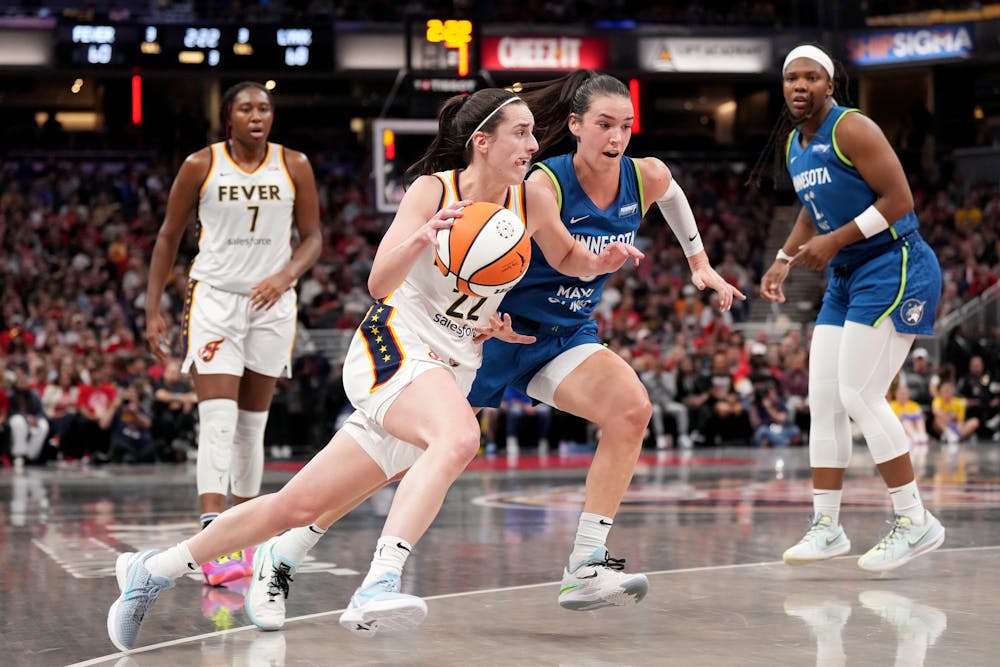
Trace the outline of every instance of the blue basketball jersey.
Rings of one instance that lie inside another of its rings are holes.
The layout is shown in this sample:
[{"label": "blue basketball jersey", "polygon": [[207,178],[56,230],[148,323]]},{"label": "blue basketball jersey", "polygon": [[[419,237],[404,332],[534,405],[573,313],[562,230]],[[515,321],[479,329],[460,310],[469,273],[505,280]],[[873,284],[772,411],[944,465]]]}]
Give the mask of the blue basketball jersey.
[{"label": "blue basketball jersey", "polygon": [[[848,114],[859,110],[840,106],[834,106],[816,134],[804,148],[801,144],[801,133],[797,128],[790,133],[786,149],[786,161],[794,188],[803,205],[808,211],[819,233],[827,234],[848,223],[877,200],[877,195],[863,179],[853,164],[838,148],[835,133],[837,125]],[[913,231],[919,226],[913,210],[891,223],[890,228],[874,236],[844,246],[830,262],[831,266],[849,265],[864,261],[892,245],[896,239]]]},{"label": "blue basketball jersey", "polygon": [[[535,166],[551,177],[556,188],[561,218],[570,233],[594,253],[599,253],[609,244],[617,241],[633,244],[645,209],[639,172],[635,162],[629,158],[621,159],[619,191],[614,201],[605,209],[598,208],[584,191],[577,178],[573,165],[573,153],[551,157]],[[504,297],[501,311],[542,323],[570,327],[587,321],[600,300],[604,286],[610,274],[580,278],[568,277],[556,271],[545,259],[533,240],[532,259],[522,280]]]}]

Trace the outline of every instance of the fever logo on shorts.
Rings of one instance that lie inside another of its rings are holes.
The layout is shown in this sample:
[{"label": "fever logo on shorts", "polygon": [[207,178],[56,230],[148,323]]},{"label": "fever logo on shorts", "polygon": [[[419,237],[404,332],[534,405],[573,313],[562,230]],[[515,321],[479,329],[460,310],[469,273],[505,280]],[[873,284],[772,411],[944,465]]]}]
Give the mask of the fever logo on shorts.
[{"label": "fever logo on shorts", "polygon": [[912,326],[919,324],[923,318],[926,302],[915,298],[911,298],[903,302],[900,308],[900,316],[905,324]]},{"label": "fever logo on shorts", "polygon": [[214,340],[207,343],[198,350],[198,356],[200,360],[206,363],[210,362],[214,357],[216,353],[224,341],[224,337],[219,339]]}]

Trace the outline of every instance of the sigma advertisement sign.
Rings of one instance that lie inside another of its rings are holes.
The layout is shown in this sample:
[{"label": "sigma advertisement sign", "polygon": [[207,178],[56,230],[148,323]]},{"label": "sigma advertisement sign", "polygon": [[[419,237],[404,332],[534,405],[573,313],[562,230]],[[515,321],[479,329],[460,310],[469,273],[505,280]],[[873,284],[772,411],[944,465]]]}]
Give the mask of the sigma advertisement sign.
[{"label": "sigma advertisement sign", "polygon": [[900,64],[920,61],[957,59],[971,56],[974,48],[972,23],[960,23],[924,27],[877,31],[851,35],[848,39],[846,45],[848,56],[851,63],[861,66]]},{"label": "sigma advertisement sign", "polygon": [[489,70],[573,70],[581,68],[592,69],[602,69],[608,66],[608,41],[604,38],[557,36],[483,36],[481,52],[482,67]]}]

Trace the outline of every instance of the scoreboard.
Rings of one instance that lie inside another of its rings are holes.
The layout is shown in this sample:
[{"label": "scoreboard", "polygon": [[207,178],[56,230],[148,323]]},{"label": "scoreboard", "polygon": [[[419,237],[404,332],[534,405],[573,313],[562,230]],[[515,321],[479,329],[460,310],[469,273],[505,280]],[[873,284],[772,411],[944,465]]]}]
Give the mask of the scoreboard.
[{"label": "scoreboard", "polygon": [[143,69],[208,70],[280,72],[285,71],[331,72],[334,66],[333,25],[217,24],[168,24],[148,23],[103,25],[74,23],[60,23],[57,28],[55,53],[57,65],[109,69],[138,67]]}]

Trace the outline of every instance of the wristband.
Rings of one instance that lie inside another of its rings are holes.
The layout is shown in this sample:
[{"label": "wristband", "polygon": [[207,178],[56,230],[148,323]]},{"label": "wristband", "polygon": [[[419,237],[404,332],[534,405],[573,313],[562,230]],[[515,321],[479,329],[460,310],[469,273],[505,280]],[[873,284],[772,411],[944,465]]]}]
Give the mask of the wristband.
[{"label": "wristband", "polygon": [[793,256],[785,252],[782,246],[778,251],[775,259],[787,262],[791,262]]},{"label": "wristband", "polygon": [[889,223],[881,213],[872,205],[856,216],[855,221],[865,238],[869,238],[889,228]]}]

